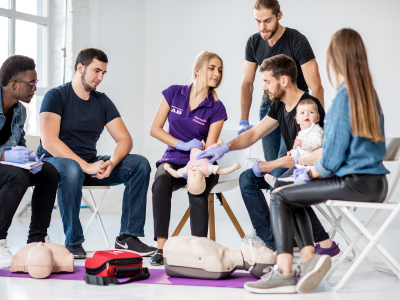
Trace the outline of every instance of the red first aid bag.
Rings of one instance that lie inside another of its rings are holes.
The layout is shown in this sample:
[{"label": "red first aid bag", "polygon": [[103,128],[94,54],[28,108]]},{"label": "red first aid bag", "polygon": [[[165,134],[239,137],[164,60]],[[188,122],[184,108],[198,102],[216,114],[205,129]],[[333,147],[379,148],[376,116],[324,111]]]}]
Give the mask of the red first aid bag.
[{"label": "red first aid bag", "polygon": [[[101,285],[116,284],[123,284],[145,279],[149,278],[150,276],[148,269],[142,267],[142,257],[138,254],[132,252],[119,250],[108,250],[106,251],[96,251],[92,258],[87,258],[85,261],[86,274],[84,278],[85,282],[89,284]],[[120,278],[130,278],[127,280],[122,282],[117,279]]]}]

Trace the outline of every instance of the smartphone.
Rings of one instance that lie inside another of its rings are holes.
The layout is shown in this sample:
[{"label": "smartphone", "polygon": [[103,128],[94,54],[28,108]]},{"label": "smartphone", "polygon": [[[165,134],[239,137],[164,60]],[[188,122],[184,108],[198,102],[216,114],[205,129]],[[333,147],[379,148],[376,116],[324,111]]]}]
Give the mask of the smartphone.
[{"label": "smartphone", "polygon": [[247,159],[253,163],[257,161],[261,161],[262,160],[258,158],[254,158],[246,157],[246,159]]}]

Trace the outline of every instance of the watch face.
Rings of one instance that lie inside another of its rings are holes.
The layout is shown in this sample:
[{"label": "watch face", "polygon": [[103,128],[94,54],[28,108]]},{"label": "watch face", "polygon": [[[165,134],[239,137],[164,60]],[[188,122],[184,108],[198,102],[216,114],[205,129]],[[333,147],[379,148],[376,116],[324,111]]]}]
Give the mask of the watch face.
[{"label": "watch face", "polygon": [[307,173],[307,177],[310,179],[313,179],[312,173],[310,169]]}]

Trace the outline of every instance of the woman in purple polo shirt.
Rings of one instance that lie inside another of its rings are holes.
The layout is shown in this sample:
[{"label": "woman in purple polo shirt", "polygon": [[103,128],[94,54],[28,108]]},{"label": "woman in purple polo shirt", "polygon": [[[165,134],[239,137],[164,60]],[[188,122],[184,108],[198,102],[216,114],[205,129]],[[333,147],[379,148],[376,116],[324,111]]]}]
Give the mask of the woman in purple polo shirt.
[{"label": "woman in purple polo shirt", "polygon": [[[160,105],[153,121],[150,134],[169,146],[163,156],[156,164],[157,170],[152,188],[153,198],[154,235],[158,245],[158,250],[150,261],[152,265],[163,265],[163,248],[168,236],[170,217],[172,192],[177,190],[186,185],[186,178],[175,178],[163,169],[166,162],[175,170],[182,168],[189,162],[191,148],[202,148],[201,140],[205,141],[207,147],[217,142],[224,122],[228,117],[223,103],[219,100],[215,89],[221,84],[223,65],[222,59],[215,53],[204,51],[195,58],[193,70],[193,82],[190,86],[180,85],[173,85],[162,92],[163,96]],[[190,220],[192,236],[206,237],[208,228],[208,197],[213,187],[218,183],[219,175],[212,174],[206,180],[206,189],[201,195],[193,195],[188,192],[190,207]],[[165,123],[168,118],[169,125],[168,132],[163,129]]]}]

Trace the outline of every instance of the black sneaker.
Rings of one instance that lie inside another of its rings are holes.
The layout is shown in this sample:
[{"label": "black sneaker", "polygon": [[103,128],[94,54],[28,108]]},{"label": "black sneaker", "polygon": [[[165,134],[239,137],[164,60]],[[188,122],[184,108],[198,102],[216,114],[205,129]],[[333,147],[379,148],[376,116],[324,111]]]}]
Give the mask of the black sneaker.
[{"label": "black sneaker", "polygon": [[66,247],[74,258],[75,259],[86,259],[87,255],[87,254],[82,246],[82,244],[74,246],[67,246],[66,244]]},{"label": "black sneaker", "polygon": [[158,249],[154,255],[155,256],[152,256],[150,260],[150,264],[154,266],[160,265],[164,265],[163,252],[163,250],[162,249]]},{"label": "black sneaker", "polygon": [[138,239],[138,237],[128,235],[123,238],[119,237],[116,238],[115,247],[115,249],[130,251],[138,254],[144,257],[153,255],[154,253],[157,249],[156,247],[152,247],[145,244]]}]

